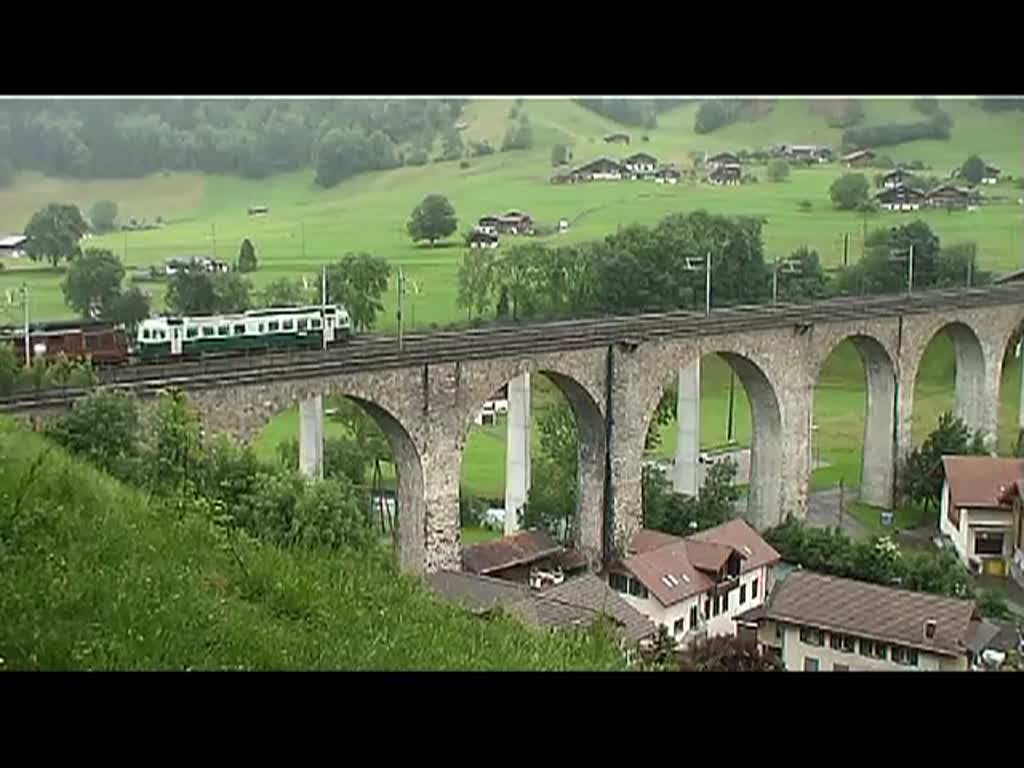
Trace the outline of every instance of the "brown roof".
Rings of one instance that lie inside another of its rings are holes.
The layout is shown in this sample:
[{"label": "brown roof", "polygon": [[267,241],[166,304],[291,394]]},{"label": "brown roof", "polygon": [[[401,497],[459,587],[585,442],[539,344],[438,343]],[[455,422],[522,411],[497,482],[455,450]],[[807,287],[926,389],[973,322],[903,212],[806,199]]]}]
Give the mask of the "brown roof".
[{"label": "brown roof", "polygon": [[722,544],[698,540],[689,538],[686,542],[688,558],[695,568],[705,572],[718,573],[727,562],[729,558],[736,550],[730,546]]},{"label": "brown roof", "polygon": [[563,548],[545,531],[523,531],[511,536],[507,536],[465,548],[463,552],[463,566],[465,570],[480,574],[485,574],[515,566],[528,564],[560,552]]},{"label": "brown roof", "polygon": [[664,546],[682,541],[682,539],[673,535],[650,529],[642,529],[635,534],[630,542],[627,550],[628,554],[641,554]]},{"label": "brown roof", "polygon": [[491,577],[456,571],[439,571],[426,576],[427,584],[434,592],[473,613],[485,613],[494,609],[500,605],[505,605],[520,601],[529,595],[529,589],[518,583]]},{"label": "brown roof", "polygon": [[691,535],[688,539],[727,545],[737,550],[745,558],[741,566],[742,573],[776,563],[781,559],[780,554],[773,548],[743,519],[737,518],[713,528]]},{"label": "brown roof", "polygon": [[[775,587],[769,599],[765,618],[856,635],[885,642],[903,645],[943,655],[960,655],[967,652],[970,624],[975,612],[973,601],[905,590],[800,570],[793,573]],[[935,636],[927,639],[924,625],[930,620],[936,622]]]},{"label": "brown roof", "polygon": [[688,557],[688,547],[685,540],[626,558],[621,564],[632,574],[665,606],[670,606],[696,594],[710,590],[714,585],[714,581],[707,575],[697,569]]},{"label": "brown roof", "polygon": [[999,499],[1005,489],[1024,477],[1024,459],[1000,458],[985,456],[943,456],[945,477],[949,487],[951,503],[956,507],[979,508],[1007,508]]}]

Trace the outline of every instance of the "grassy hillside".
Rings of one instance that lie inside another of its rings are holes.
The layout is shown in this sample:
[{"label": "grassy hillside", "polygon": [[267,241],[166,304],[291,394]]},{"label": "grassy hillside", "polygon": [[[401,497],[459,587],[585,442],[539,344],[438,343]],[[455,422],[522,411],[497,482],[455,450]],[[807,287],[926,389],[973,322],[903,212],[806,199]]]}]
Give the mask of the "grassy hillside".
[{"label": "grassy hillside", "polygon": [[[0,191],[0,231],[21,231],[32,211],[53,200],[73,201],[87,210],[98,199],[116,200],[123,218],[162,216],[168,225],[162,230],[94,238],[93,244],[112,248],[133,266],[145,266],[178,254],[216,252],[218,257],[234,261],[242,238],[255,242],[261,267],[253,279],[258,287],[280,277],[316,276],[319,265],[348,251],[366,250],[385,256],[421,287],[406,316],[418,326],[448,322],[459,317],[454,303],[455,278],[463,251],[459,243],[434,249],[413,245],[404,229],[411,209],[426,195],[437,191],[451,198],[463,232],[482,214],[518,207],[530,211],[541,223],[570,219],[572,230],[551,240],[570,242],[601,237],[618,227],[636,222],[652,224],[669,213],[703,208],[722,213],[766,216],[765,245],[770,256],[807,244],[817,249],[828,264],[841,262],[843,233],[851,235],[851,256],[858,259],[864,228],[888,226],[907,217],[881,214],[871,217],[831,210],[827,187],[842,171],[836,167],[796,170],[785,184],[762,183],[728,190],[687,184],[667,188],[644,182],[551,186],[550,146],[557,141],[573,144],[575,162],[604,154],[621,155],[642,147],[663,160],[687,165],[689,152],[763,146],[773,142],[838,142],[841,131],[832,128],[802,100],[779,100],[761,120],[736,123],[704,136],[693,133],[694,104],[682,106],[660,115],[656,130],[626,129],[635,139],[629,150],[605,145],[601,136],[622,127],[566,100],[527,100],[522,106],[534,126],[535,148],[472,159],[467,169],[453,162],[364,174],[325,191],[314,186],[309,170],[256,181],[192,174],[158,174],[146,179],[84,182],[45,179],[36,174],[20,174],[14,186]],[[942,175],[975,151],[1016,177],[1024,173],[1019,137],[1024,133],[1022,113],[989,114],[964,101],[941,104],[955,118],[951,141],[912,142],[883,150],[898,160],[923,160]],[[987,191],[1008,199],[972,213],[921,213],[945,242],[978,241],[983,267],[1002,271],[1021,265],[1024,209],[1015,202],[1022,192],[1008,183]],[[59,289],[60,276],[44,270],[24,273],[11,263],[0,275],[0,294],[27,279],[34,289],[34,313],[41,317],[69,316]],[[499,147],[513,101],[476,101],[466,107],[466,140],[484,138]],[[879,100],[866,103],[866,123],[919,118],[906,101]],[[395,327],[395,295],[389,295],[380,326],[388,331]],[[268,217],[247,217],[248,205],[270,205]],[[163,286],[148,284],[156,300],[162,299]],[[811,200],[813,210],[804,213],[797,205]]]},{"label": "grassy hillside", "polygon": [[180,516],[62,452],[38,436],[17,430],[7,419],[0,419],[0,642],[0,670],[201,669],[616,669],[620,657],[606,641],[580,635],[545,636],[506,619],[484,622],[438,602],[413,580],[399,575],[383,556],[292,551],[237,542],[231,548],[202,515],[190,512]]}]

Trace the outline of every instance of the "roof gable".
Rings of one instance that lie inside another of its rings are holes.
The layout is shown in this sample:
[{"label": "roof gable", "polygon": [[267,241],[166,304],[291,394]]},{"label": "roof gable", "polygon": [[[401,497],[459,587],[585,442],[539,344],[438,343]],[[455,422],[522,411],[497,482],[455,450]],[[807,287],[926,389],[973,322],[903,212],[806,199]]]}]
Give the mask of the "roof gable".
[{"label": "roof gable", "polygon": [[946,480],[950,493],[950,501],[956,507],[979,508],[1006,508],[1009,506],[999,500],[1005,489],[1024,477],[1024,459],[989,457],[991,456],[943,456],[943,466]]},{"label": "roof gable", "polygon": [[463,565],[466,570],[479,574],[486,574],[515,566],[528,564],[560,552],[563,548],[545,531],[523,531],[511,536],[506,536],[465,548],[463,552]]}]

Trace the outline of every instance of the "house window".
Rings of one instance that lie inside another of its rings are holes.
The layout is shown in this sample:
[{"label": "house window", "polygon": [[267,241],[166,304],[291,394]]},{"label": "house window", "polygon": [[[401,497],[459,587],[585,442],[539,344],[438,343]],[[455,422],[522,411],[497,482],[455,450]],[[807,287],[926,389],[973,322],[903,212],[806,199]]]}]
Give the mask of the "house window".
[{"label": "house window", "polygon": [[833,671],[838,672],[849,672],[850,670],[849,665],[837,663],[834,662]]},{"label": "house window", "polygon": [[755,600],[758,596],[759,579],[755,577],[751,583],[751,598]]},{"label": "house window", "polygon": [[636,579],[631,578],[628,580],[629,584],[629,594],[641,598],[645,599],[648,597],[648,593],[645,587]]},{"label": "house window", "polygon": [[811,672],[815,672],[819,671],[820,664],[818,659],[811,657],[805,657],[804,662],[804,671]]},{"label": "house window", "polygon": [[830,647],[835,650],[838,650],[845,653],[853,653],[856,648],[856,643],[855,638],[849,635],[834,633],[830,633]]},{"label": "house window", "polygon": [[713,605],[712,614],[714,616],[718,616],[720,612],[720,607],[721,603],[720,600],[720,596],[716,596],[713,601]]},{"label": "house window", "polygon": [[882,660],[887,658],[887,648],[886,644],[871,640],[861,639],[860,644],[860,651],[861,655]]},{"label": "house window", "polygon": [[706,621],[710,616],[710,608],[711,602],[709,598],[706,598],[704,602],[704,617]]},{"label": "house window", "polygon": [[975,537],[975,554],[982,555],[1002,555],[1004,547],[1004,535],[1002,532],[998,533],[986,532],[976,532]]},{"label": "house window", "polygon": [[624,593],[628,591],[628,580],[626,576],[620,573],[611,572],[609,576],[609,583],[612,588],[621,593]]},{"label": "house window", "polygon": [[673,630],[673,634],[678,635],[683,634],[685,630],[685,618],[681,618],[674,622]]},{"label": "house window", "polygon": [[722,612],[724,613],[728,612],[729,606],[729,594],[727,591],[722,597]]},{"label": "house window", "polygon": [[696,626],[698,618],[698,607],[695,605],[690,608],[690,625],[692,629],[695,625]]},{"label": "house window", "polygon": [[915,667],[918,665],[918,650],[899,646],[892,646],[892,661],[898,664]]},{"label": "house window", "polygon": [[746,602],[746,584],[741,584],[740,587],[739,598],[739,602],[741,606]]},{"label": "house window", "polygon": [[824,646],[824,632],[817,629],[805,626],[801,626],[800,631],[800,640],[804,643],[809,645],[820,646]]}]

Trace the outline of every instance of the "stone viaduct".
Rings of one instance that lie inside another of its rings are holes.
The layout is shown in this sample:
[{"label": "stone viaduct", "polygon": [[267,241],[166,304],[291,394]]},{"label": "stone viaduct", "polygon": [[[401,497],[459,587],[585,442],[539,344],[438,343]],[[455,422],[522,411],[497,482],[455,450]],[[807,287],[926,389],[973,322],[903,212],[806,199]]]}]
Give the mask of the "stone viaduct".
[{"label": "stone viaduct", "polygon": [[956,349],[956,411],[971,427],[995,436],[1002,364],[1010,342],[1024,315],[1019,303],[856,320],[841,320],[734,333],[655,339],[553,353],[525,354],[290,380],[286,371],[276,381],[191,391],[209,430],[227,432],[245,440],[255,436],[275,413],[300,403],[304,426],[320,420],[321,396],[344,395],[361,404],[378,422],[390,441],[398,470],[399,563],[410,573],[460,567],[459,486],[463,450],[470,427],[483,402],[508,382],[525,373],[542,373],[556,384],[572,406],[579,436],[577,545],[600,557],[618,549],[641,524],[641,476],[645,433],[663,391],[685,369],[707,354],[718,354],[731,365],[749,396],[753,426],[748,520],[757,527],[769,526],[792,514],[802,518],[807,509],[814,388],[823,363],[840,342],[850,339],[864,358],[867,391],[862,499],[883,506],[892,500],[896,459],[910,452],[914,383],[925,348],[938,333],[949,334]]}]

